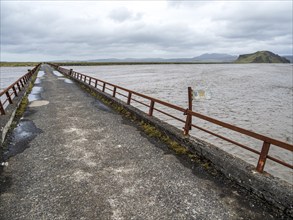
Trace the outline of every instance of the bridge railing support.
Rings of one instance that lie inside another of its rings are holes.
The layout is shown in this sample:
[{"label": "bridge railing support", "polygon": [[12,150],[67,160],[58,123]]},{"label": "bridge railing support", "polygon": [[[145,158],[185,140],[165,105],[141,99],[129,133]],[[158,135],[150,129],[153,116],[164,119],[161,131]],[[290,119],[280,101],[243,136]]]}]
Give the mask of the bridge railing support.
[{"label": "bridge railing support", "polygon": [[12,104],[13,104],[13,99],[18,96],[19,92],[23,90],[22,89],[26,87],[26,85],[30,82],[30,78],[38,71],[39,67],[42,64],[38,64],[32,69],[34,70],[28,70],[28,73],[27,73],[21,77],[16,81],[12,84],[2,91],[0,93],[0,111],[1,115],[5,115],[6,113],[5,108],[6,110],[6,107]]}]

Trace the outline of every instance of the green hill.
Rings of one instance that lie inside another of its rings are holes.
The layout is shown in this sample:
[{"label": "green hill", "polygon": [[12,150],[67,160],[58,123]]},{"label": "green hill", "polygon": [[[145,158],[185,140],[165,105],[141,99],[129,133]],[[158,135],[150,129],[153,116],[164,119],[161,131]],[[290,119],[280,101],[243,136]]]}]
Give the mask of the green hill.
[{"label": "green hill", "polygon": [[248,54],[240,55],[235,62],[238,63],[290,63],[290,61],[285,58],[273,53],[269,51],[258,51],[258,52],[250,54]]}]

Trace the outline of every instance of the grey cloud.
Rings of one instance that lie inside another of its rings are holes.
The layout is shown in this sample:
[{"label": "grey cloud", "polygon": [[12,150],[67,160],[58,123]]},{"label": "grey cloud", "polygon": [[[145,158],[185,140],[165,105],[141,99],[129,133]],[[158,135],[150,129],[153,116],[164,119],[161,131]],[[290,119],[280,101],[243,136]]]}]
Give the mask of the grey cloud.
[{"label": "grey cloud", "polygon": [[124,7],[120,7],[113,10],[109,13],[109,18],[117,22],[123,22],[127,20],[138,20],[142,18],[143,14],[141,13],[134,13],[129,10],[128,9]]},{"label": "grey cloud", "polygon": [[[38,8],[33,8],[21,4],[16,7],[11,7],[9,4],[7,7],[1,3],[1,40],[1,44],[26,44],[37,41],[41,41],[52,32],[57,21],[55,22],[53,21],[57,19],[56,12],[40,10]],[[4,16],[2,13],[4,11]]]},{"label": "grey cloud", "polygon": [[287,24],[277,23],[271,23],[267,22],[261,23],[255,23],[257,22],[250,20],[246,20],[248,21],[243,21],[236,23],[232,22],[228,22],[219,32],[220,35],[229,39],[231,38],[235,38],[241,40],[241,39],[260,40],[271,40],[279,36],[283,36],[283,35],[288,33],[288,29]]},{"label": "grey cloud", "polygon": [[226,8],[223,13],[220,13],[213,17],[213,22],[218,23],[220,28],[219,33],[222,37],[231,38],[243,39],[258,40],[271,40],[279,36],[286,35],[289,31],[292,36],[292,29],[288,28],[288,25],[292,24],[292,3],[284,2],[281,7],[279,2],[264,2],[261,4],[253,2],[249,2],[246,4],[236,4],[232,11]]},{"label": "grey cloud", "polygon": [[167,0],[167,3],[168,7],[175,8],[193,7],[201,7],[206,5],[210,5],[211,3],[211,1],[203,1],[199,0],[201,1],[194,0],[196,1],[192,0]]},{"label": "grey cloud", "polygon": [[[221,5],[226,11],[220,11],[212,6],[212,2],[181,2],[177,5],[170,6],[159,12],[145,11],[119,6],[105,8],[96,6],[81,8],[74,2],[66,3],[66,7],[61,4],[55,5],[48,2],[44,5],[40,3],[28,4],[22,3],[16,4],[1,2],[1,59],[18,59],[24,57],[34,57],[38,59],[82,59],[89,59],[113,57],[121,58],[126,57],[152,57],[156,56],[171,57],[190,57],[209,52],[219,52],[237,54],[244,52],[253,52],[254,50],[267,49],[277,53],[287,53],[292,50],[292,31],[289,27],[292,23],[292,16],[286,13],[291,10],[284,6],[275,8],[271,6],[266,6],[265,10],[251,8],[242,3]],[[74,5],[76,9],[68,7]],[[176,17],[178,11],[181,16]]]}]

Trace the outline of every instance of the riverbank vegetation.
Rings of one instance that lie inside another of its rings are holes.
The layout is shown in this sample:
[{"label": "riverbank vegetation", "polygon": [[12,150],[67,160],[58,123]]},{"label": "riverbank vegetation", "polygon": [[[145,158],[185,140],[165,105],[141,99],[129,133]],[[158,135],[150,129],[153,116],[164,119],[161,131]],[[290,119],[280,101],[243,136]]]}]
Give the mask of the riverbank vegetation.
[{"label": "riverbank vegetation", "polygon": [[28,66],[35,66],[40,62],[0,62],[0,67],[20,67],[25,66],[23,67]]}]

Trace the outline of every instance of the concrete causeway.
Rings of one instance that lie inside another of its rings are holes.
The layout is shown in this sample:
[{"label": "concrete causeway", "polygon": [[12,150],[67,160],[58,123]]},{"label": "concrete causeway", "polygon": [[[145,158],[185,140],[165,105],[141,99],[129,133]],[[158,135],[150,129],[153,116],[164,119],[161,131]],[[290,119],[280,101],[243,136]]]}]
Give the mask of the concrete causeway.
[{"label": "concrete causeway", "polygon": [[10,155],[9,163],[0,176],[0,220],[29,219],[139,219],[271,219],[281,218],[272,208],[233,183],[220,176],[215,176],[205,171],[203,167],[173,152],[163,143],[147,136],[137,124],[128,120],[100,102],[84,91],[76,84],[58,74],[53,74],[52,67],[43,64],[42,69],[46,74],[37,80],[35,87],[40,87],[31,99],[32,100],[18,126],[10,137],[10,148],[21,148]]}]

